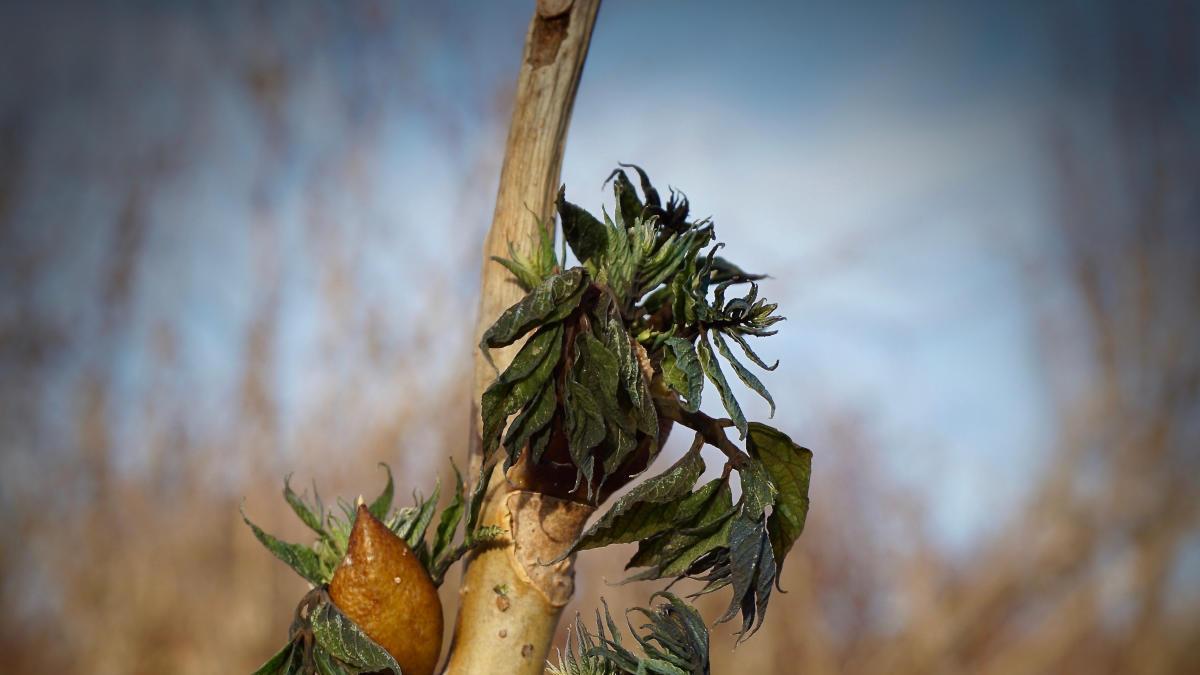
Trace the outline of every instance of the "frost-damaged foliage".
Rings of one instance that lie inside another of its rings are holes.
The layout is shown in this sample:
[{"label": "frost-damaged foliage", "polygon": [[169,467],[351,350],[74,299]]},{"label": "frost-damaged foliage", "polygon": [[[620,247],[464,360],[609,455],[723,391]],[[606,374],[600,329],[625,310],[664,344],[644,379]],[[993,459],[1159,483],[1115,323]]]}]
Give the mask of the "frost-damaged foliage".
[{"label": "frost-damaged foliage", "polygon": [[[559,654],[558,664],[549,664],[548,671],[552,675],[605,675],[627,673],[642,675],[653,673],[664,675],[709,675],[709,634],[703,618],[695,609],[670,592],[660,592],[651,597],[663,599],[652,608],[636,608],[626,613],[629,630],[640,649],[637,653],[626,647],[621,634],[605,602],[603,620],[597,611],[595,632],[591,633],[578,615],[574,626],[575,640],[568,640],[567,652]],[[638,614],[646,621],[636,629],[627,614]]]},{"label": "frost-damaged foliage", "polygon": [[[728,373],[766,400],[773,416],[776,406],[766,387],[742,359],[764,370],[775,370],[754,351],[747,338],[773,335],[777,306],[760,297],[757,276],[718,256],[713,224],[707,219],[690,220],[688,198],[672,189],[665,205],[643,169],[623,164],[610,175],[615,197],[613,213],[596,217],[566,199],[565,188],[558,193],[557,208],[563,235],[578,264],[571,267],[554,253],[552,233],[541,227],[529,254],[499,260],[528,294],[504,313],[482,338],[483,351],[525,340],[512,362],[486,391],[481,402],[485,463],[568,471],[575,486],[564,497],[597,504],[647,466],[658,453],[664,431],[680,424],[697,433],[691,450],[663,474],[643,481],[620,499],[565,553],[634,541],[640,545],[627,567],[640,569],[629,579],[699,579],[703,584],[697,595],[730,588],[733,597],[720,622],[741,614],[740,640],[760,627],[782,561],[801,532],[807,512],[811,452],[769,426],[748,420],[733,391]],[[700,672],[689,666],[660,666],[656,660],[631,661],[602,634],[594,640],[577,630],[576,643],[560,666],[560,672]],[[696,485],[705,467],[701,451],[706,444],[718,448],[727,458],[721,477]],[[712,384],[728,417],[718,420],[699,411],[705,382]],[[725,433],[732,428],[746,447],[740,449]],[[741,494],[735,502],[731,482],[736,472]],[[637,173],[641,196],[624,169]]]},{"label": "frost-damaged foliage", "polygon": [[[345,557],[357,506],[339,498],[335,509],[327,509],[314,487],[312,500],[296,493],[285,478],[283,496],[296,515],[317,537],[312,545],[284,542],[263,531],[243,514],[243,518],[261,544],[315,587],[299,604],[287,644],[256,671],[255,675],[319,674],[326,675],[383,671],[389,669],[400,675],[400,669],[393,658],[335,606],[326,590],[335,570]],[[431,528],[439,499],[440,485],[436,485],[429,499],[413,494],[414,505],[393,509],[394,484],[390,468],[383,464],[388,480],[382,492],[368,504],[368,510],[407,543],[436,586],[440,585],[448,568],[474,547],[488,543],[502,534],[498,527],[477,525],[487,474],[467,497],[461,475],[455,466],[455,489],[449,504],[441,512],[436,527]],[[455,540],[461,524],[462,536]]]}]

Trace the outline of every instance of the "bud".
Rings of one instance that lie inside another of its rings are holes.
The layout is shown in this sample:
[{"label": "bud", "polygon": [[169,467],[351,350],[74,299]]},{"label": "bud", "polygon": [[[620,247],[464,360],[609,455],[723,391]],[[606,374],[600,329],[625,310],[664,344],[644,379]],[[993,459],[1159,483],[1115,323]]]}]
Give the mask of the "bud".
[{"label": "bud", "polygon": [[360,502],[349,538],[346,555],[335,572],[329,585],[329,594],[335,605],[370,637],[394,657],[406,675],[433,675],[440,655],[443,630],[443,614],[437,591],[427,571],[404,540],[376,518]]}]

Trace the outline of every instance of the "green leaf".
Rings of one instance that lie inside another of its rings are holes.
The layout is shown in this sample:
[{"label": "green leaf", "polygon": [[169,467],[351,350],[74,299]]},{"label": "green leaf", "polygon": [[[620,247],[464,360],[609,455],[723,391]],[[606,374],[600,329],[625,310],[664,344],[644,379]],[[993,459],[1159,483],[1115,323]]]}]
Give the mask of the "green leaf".
[{"label": "green leaf", "polygon": [[[558,404],[555,383],[551,380],[544,383],[532,403],[526,406],[510,425],[503,441],[510,463],[515,462],[521,451],[533,435],[547,426],[553,418]],[[533,464],[541,460],[541,452],[534,451],[531,457]]]},{"label": "green leaf", "polygon": [[457,467],[452,465],[454,469],[456,482],[454,495],[451,502],[441,514],[435,537],[432,553],[432,558],[436,560],[442,557],[449,548],[463,514],[464,506],[464,485],[462,476]]},{"label": "green leaf", "polygon": [[718,350],[725,359],[730,363],[739,379],[749,388],[757,393],[770,404],[770,414],[773,418],[775,411],[775,402],[768,391],[759,379],[734,357],[719,331],[713,331],[712,336]]},{"label": "green leaf", "polygon": [[[438,480],[431,496],[424,500],[418,500],[419,504],[416,515],[406,532],[398,533],[415,552],[419,552],[424,546],[424,538],[427,529],[432,520],[434,512],[440,496],[440,480]],[[421,562],[427,567],[427,560]]]},{"label": "green leaf", "polygon": [[606,431],[602,412],[591,391],[571,377],[566,384],[565,427],[567,435],[569,453],[580,475],[591,481],[594,469],[595,459],[591,452],[605,437]]},{"label": "green leaf", "polygon": [[[550,378],[560,359],[562,351],[562,325],[541,328],[523,345],[511,364],[486,390],[481,399],[481,414],[483,421],[482,439],[485,461],[490,461],[492,454],[499,445],[504,426],[509,416],[518,411],[537,395]],[[510,455],[510,462],[516,459]]]},{"label": "green leaf", "polygon": [[621,381],[624,391],[631,404],[638,429],[647,435],[657,438],[658,428],[657,412],[635,350],[643,350],[630,335],[619,318],[610,315],[604,335],[606,344],[616,357]]},{"label": "green leaf", "polygon": [[255,536],[271,553],[284,562],[301,576],[315,585],[319,586],[329,581],[324,576],[319,558],[315,551],[305,546],[282,541],[267,533],[248,519],[243,510],[242,514],[244,522],[251,528]]},{"label": "green leaf", "polygon": [[743,628],[743,634],[747,638],[759,629],[765,616],[773,585],[777,583],[777,564],[773,552],[773,546],[769,536],[762,536],[759,565],[756,575],[754,588],[755,598],[754,603],[757,614],[757,621],[752,628],[744,621]]},{"label": "green leaf", "polygon": [[626,565],[626,569],[637,567],[649,567],[646,571],[630,578],[630,580],[672,577],[683,574],[701,555],[727,544],[730,517],[733,513],[732,502],[732,493],[727,482],[722,479],[716,479],[703,486],[684,502],[689,502],[700,495],[702,499],[702,505],[687,504],[686,510],[694,512],[687,522],[678,524],[670,530],[642,541],[636,553]]},{"label": "green leaf", "polygon": [[768,366],[753,350],[742,335],[737,332],[732,332],[728,335],[738,343],[747,357],[753,362],[761,368],[768,371],[773,371],[780,365],[778,360],[773,364]]},{"label": "green leaf", "polygon": [[290,640],[286,645],[255,671],[250,675],[280,675],[288,672],[292,657],[293,652],[296,647],[296,642]]},{"label": "green leaf", "polygon": [[582,385],[588,387],[605,413],[605,417],[611,419],[620,415],[617,393],[619,384],[619,378],[617,357],[608,347],[589,332],[580,332],[575,340],[575,362],[572,369],[572,377]]},{"label": "green leaf", "polygon": [[536,231],[532,238],[529,255],[523,254],[517,251],[512,242],[508,242],[509,259],[492,255],[492,260],[498,262],[510,271],[516,279],[516,283],[525,291],[530,291],[555,272],[558,265],[553,248],[554,240],[552,228],[548,228],[534,215],[537,222]]},{"label": "green leaf", "polygon": [[812,452],[794,443],[790,437],[769,426],[757,422],[750,424],[747,448],[751,456],[759,461],[769,475],[779,494],[767,523],[773,549],[774,558],[780,565],[792,546],[803,530],[810,503],[809,492],[811,473]]},{"label": "green leaf", "polygon": [[579,262],[587,262],[606,249],[609,232],[602,223],[585,210],[565,200],[565,186],[561,186],[556,202],[565,238]]},{"label": "green leaf", "polygon": [[360,671],[373,671],[390,669],[397,675],[403,675],[400,666],[388,652],[364,633],[356,624],[338,610],[332,602],[322,602],[313,612],[310,619],[312,631],[317,644],[335,658]]},{"label": "green leaf", "polygon": [[466,531],[468,535],[473,535],[478,527],[480,514],[487,492],[488,487],[495,465],[485,463],[473,488],[467,509],[467,520]]},{"label": "green leaf", "polygon": [[692,487],[704,470],[705,464],[699,452],[689,452],[663,473],[638,484],[624,496],[616,501],[608,511],[580,537],[563,558],[576,551],[601,547],[611,544],[637,541],[669,529],[676,523],[681,507],[691,510],[684,515],[690,518],[702,502],[702,498],[686,504],[681,499],[690,495]]},{"label": "green leaf", "polygon": [[722,402],[739,432],[741,438],[745,438],[747,433],[747,420],[715,358],[706,336],[702,335],[697,345],[697,352],[701,366],[704,372],[717,389],[721,397]]},{"label": "green leaf", "polygon": [[[660,566],[654,578],[669,578],[684,575],[701,556],[727,545],[733,518],[729,518],[730,512],[725,510],[724,519],[712,523],[717,526],[706,534],[694,535],[680,535],[667,541],[662,550],[662,555],[670,559]],[[722,518],[721,514],[716,514],[716,518]]]},{"label": "green leaf", "polygon": [[515,304],[508,308],[482,336],[480,347],[488,356],[488,348],[496,348],[510,345],[538,326],[561,320],[571,313],[578,305],[586,285],[586,274],[583,268],[576,267],[546,279]]},{"label": "green leaf", "polygon": [[662,206],[659,194],[652,184],[647,174],[641,167],[631,164],[619,164],[619,166],[626,168],[632,168],[638,175],[643,194],[647,205],[654,207],[660,207]]},{"label": "green leaf", "polygon": [[749,517],[754,520],[761,519],[766,508],[774,504],[777,496],[777,490],[765,465],[752,457],[745,465],[738,469],[739,477],[742,489],[742,505]]},{"label": "green leaf", "polygon": [[636,433],[637,423],[631,411],[626,409],[618,397],[620,386],[620,376],[618,359],[611,349],[589,332],[581,332],[575,341],[575,362],[572,368],[572,379],[587,390],[599,411],[603,420],[604,438],[610,439],[602,468],[605,476],[611,474],[637,446]]},{"label": "green leaf", "polygon": [[600,258],[602,262],[597,268],[597,279],[609,287],[618,303],[623,304],[629,296],[646,248],[652,244],[655,232],[649,222],[629,228],[632,223],[622,221],[622,215],[618,205],[615,224],[605,213],[605,225],[608,230],[608,239],[606,247]]},{"label": "green leaf", "polygon": [[716,621],[719,623],[730,620],[743,606],[743,601],[747,593],[754,594],[754,581],[761,553],[761,542],[764,528],[762,522],[753,520],[744,513],[733,519],[729,535],[730,567],[730,582],[733,588],[733,595],[728,610]]},{"label": "green leaf", "polygon": [[[333,657],[324,649],[318,645],[312,648],[312,657],[318,675],[355,675],[346,669],[342,663]],[[353,672],[355,673],[359,672],[357,668]]]},{"label": "green leaf", "polygon": [[314,512],[308,504],[290,488],[290,473],[285,479],[285,486],[283,492],[285,499],[295,513],[303,523],[316,533],[323,536],[327,536],[325,529],[321,521],[321,516]]},{"label": "green leaf", "polygon": [[683,397],[680,402],[682,407],[689,412],[695,412],[699,409],[703,388],[704,377],[702,368],[695,349],[690,341],[676,337],[666,339],[662,368],[664,383]]},{"label": "green leaf", "polygon": [[392,475],[390,468],[387,464],[381,462],[380,465],[385,469],[387,476],[387,482],[383,491],[368,507],[369,512],[376,518],[382,521],[385,519],[391,507],[394,493],[394,485]]}]

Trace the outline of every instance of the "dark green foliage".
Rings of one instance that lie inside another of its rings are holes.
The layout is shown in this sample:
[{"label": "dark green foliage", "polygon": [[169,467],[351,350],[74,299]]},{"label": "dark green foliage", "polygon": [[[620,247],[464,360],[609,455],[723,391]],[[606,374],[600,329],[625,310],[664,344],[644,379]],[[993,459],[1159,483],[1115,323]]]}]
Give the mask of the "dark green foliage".
[{"label": "dark green foliage", "polygon": [[639,652],[632,651],[626,644],[605,602],[603,619],[598,612],[595,619],[595,633],[591,632],[578,615],[574,624],[575,640],[568,643],[568,653],[559,655],[559,663],[550,665],[548,672],[552,675],[615,675],[620,674],[709,675],[709,633],[702,616],[682,599],[668,592],[658,592],[650,600],[662,599],[651,608],[638,607],[628,611],[626,615],[639,615],[645,622],[636,628],[627,621]]}]

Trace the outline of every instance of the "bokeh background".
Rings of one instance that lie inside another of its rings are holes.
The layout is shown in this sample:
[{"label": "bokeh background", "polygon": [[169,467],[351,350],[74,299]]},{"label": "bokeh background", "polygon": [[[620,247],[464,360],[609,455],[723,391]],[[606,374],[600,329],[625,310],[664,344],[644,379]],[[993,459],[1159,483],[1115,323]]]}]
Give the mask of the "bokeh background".
[{"label": "bokeh background", "polygon": [[[730,259],[773,276],[762,285],[790,319],[759,351],[783,365],[766,379],[781,409],[774,422],[816,452],[809,527],[786,565],[765,629],[735,652],[728,626],[714,628],[715,673],[1153,673],[1196,672],[1200,630],[1200,15],[1195,2],[737,3],[609,0],[600,13],[572,122],[563,176],[573,200],[596,210],[609,198],[600,183],[617,161],[635,161],[714,218]],[[239,519],[239,504],[267,530],[304,537],[279,495],[283,475],[345,497],[378,491],[388,461],[404,494],[449,475],[448,455],[465,460],[473,326],[482,239],[490,219],[530,2],[328,2],[5,2],[0,10],[0,647],[6,673],[247,673],[279,645],[304,583],[261,549]],[[629,549],[584,554],[571,612],[642,604],[651,586],[611,586]],[[442,591],[452,617],[456,572]]]}]

